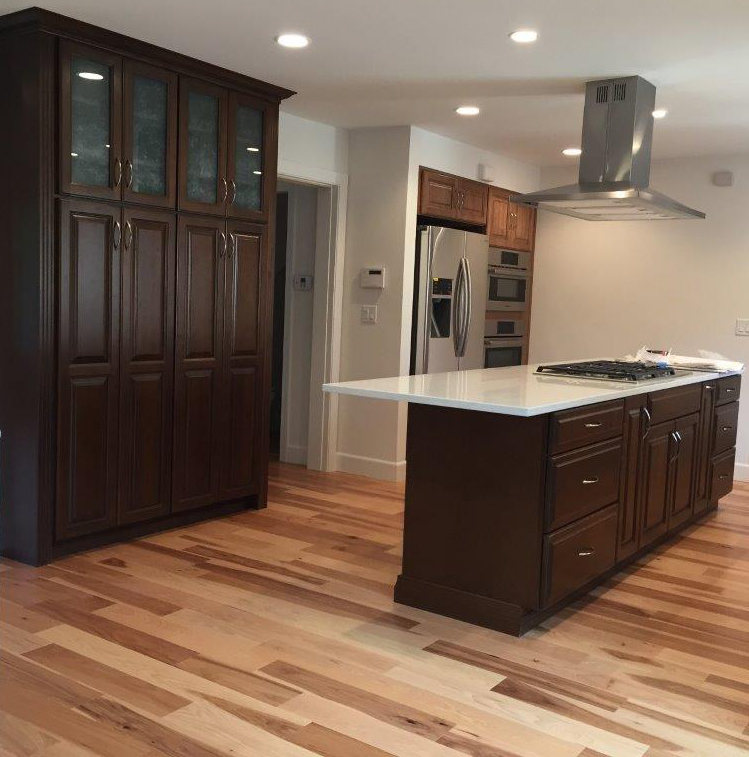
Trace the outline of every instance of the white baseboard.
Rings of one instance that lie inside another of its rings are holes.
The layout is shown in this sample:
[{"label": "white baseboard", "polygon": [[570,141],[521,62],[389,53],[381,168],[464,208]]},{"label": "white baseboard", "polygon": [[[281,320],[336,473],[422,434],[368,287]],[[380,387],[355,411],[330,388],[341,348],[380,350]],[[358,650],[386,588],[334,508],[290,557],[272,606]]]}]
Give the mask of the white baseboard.
[{"label": "white baseboard", "polygon": [[406,460],[398,462],[339,452],[336,455],[336,470],[382,480],[391,481],[405,481],[406,465]]},{"label": "white baseboard", "polygon": [[749,464],[735,463],[735,469],[734,476],[735,480],[744,481],[749,482]]},{"label": "white baseboard", "polygon": [[281,462],[292,463],[290,464],[307,465],[307,446],[288,445],[281,451],[280,458]]}]

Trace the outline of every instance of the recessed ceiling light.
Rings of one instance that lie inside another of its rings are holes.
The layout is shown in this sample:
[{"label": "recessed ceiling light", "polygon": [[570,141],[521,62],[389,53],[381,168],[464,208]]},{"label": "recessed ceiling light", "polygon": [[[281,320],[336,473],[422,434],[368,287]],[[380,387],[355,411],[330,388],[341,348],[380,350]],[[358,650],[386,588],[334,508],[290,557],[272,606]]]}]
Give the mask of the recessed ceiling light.
[{"label": "recessed ceiling light", "polygon": [[279,45],[290,48],[305,48],[309,43],[309,38],[304,35],[296,33],[285,33],[276,37],[276,41]]},{"label": "recessed ceiling light", "polygon": [[566,156],[579,156],[582,152],[581,148],[575,147],[570,147],[562,150],[562,153]]},{"label": "recessed ceiling light", "polygon": [[480,108],[476,106],[469,106],[467,105],[456,108],[455,112],[460,115],[465,116],[474,116],[480,114]]},{"label": "recessed ceiling light", "polygon": [[259,148],[257,147],[247,147],[247,151],[252,152],[259,152]]},{"label": "recessed ceiling light", "polygon": [[521,29],[513,32],[509,35],[512,40],[517,43],[530,43],[535,42],[538,38],[538,32],[530,29]]},{"label": "recessed ceiling light", "polygon": [[98,73],[85,71],[83,71],[78,73],[78,77],[88,80],[94,81],[98,81],[103,80],[104,76]]},{"label": "recessed ceiling light", "polygon": [[665,109],[657,109],[652,112],[652,114],[653,118],[657,119],[661,119],[665,117],[667,115],[668,111]]}]

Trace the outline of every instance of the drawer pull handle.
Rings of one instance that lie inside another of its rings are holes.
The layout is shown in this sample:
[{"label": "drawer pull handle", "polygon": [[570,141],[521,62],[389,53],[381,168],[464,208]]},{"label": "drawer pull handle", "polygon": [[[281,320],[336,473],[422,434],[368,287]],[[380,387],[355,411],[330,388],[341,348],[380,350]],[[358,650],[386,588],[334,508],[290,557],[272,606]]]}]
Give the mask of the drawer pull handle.
[{"label": "drawer pull handle", "polygon": [[581,481],[585,485],[594,484],[598,482],[599,481],[599,477],[595,476],[591,478],[586,478]]},{"label": "drawer pull handle", "polygon": [[720,474],[719,477],[720,480],[725,480],[729,478],[729,475],[727,474]]},{"label": "drawer pull handle", "polygon": [[598,428],[602,426],[604,424],[601,422],[588,422],[590,423],[585,423],[585,428]]},{"label": "drawer pull handle", "polygon": [[596,551],[592,548],[584,548],[578,551],[578,556],[581,557],[587,557],[592,556],[595,552]]},{"label": "drawer pull handle", "polygon": [[724,389],[726,393],[733,393],[737,390],[736,389],[732,387],[728,387]]},{"label": "drawer pull handle", "polygon": [[721,429],[722,432],[727,432],[733,430],[733,426],[727,425],[725,427],[724,425]]}]

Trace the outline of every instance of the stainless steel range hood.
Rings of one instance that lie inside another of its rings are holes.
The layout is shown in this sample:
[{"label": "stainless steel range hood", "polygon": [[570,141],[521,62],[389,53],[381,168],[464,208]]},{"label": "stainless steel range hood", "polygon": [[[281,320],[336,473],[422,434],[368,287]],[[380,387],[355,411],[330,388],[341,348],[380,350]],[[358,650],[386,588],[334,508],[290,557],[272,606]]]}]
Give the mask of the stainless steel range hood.
[{"label": "stainless steel range hood", "polygon": [[704,214],[649,188],[653,118],[652,113],[655,103],[655,86],[638,76],[588,82],[586,89],[580,164],[579,183],[512,197],[513,201],[587,220],[659,220],[705,218]]}]

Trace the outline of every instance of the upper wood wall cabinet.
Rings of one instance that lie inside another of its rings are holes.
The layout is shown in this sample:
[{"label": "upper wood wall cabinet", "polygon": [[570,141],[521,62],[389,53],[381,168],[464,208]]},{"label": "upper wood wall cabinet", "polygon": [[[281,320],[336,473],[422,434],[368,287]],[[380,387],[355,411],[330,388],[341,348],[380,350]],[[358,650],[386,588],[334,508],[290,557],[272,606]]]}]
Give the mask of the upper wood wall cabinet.
[{"label": "upper wood wall cabinet", "polygon": [[489,191],[488,203],[487,230],[490,246],[501,247],[524,251],[532,251],[534,247],[535,237],[536,211],[534,207],[510,202],[511,193],[502,189],[491,187]]},{"label": "upper wood wall cabinet", "polygon": [[0,552],[19,560],[38,564],[73,551],[249,507],[264,507],[267,488],[270,374],[271,255],[269,226],[274,220],[279,102],[293,92],[37,8],[0,16],[0,61],[5,67],[0,163],[10,188],[0,206],[0,227],[6,230],[0,263],[0,302],[11,329],[0,329],[0,421],[2,425]]},{"label": "upper wood wall cabinet", "polygon": [[265,180],[265,174],[275,170],[275,161],[267,155],[269,120],[266,105],[257,99],[200,81],[183,78],[181,82],[180,115],[180,209],[185,210],[255,220],[267,220],[271,199],[268,189],[274,184]]},{"label": "upper wood wall cabinet", "polygon": [[422,168],[420,177],[419,214],[432,217],[449,219],[476,225],[485,225],[487,208],[487,188],[484,184],[428,169]]},{"label": "upper wood wall cabinet", "polygon": [[174,208],[176,198],[177,110],[177,75],[158,67],[126,59],[107,51],[62,40],[60,47],[60,191],[66,193],[115,200],[123,200]]}]

